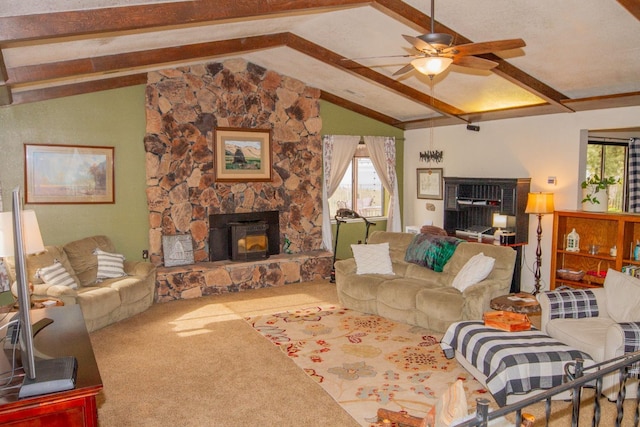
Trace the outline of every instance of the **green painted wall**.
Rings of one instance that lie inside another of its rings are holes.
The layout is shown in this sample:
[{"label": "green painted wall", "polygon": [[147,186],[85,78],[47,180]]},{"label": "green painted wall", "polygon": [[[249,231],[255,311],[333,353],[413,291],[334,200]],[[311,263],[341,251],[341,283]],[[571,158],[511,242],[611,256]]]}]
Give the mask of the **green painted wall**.
[{"label": "green painted wall", "polygon": [[[148,248],[148,211],[146,197],[145,155],[143,141],[145,130],[145,85],[125,88],[0,108],[0,185],[2,189],[3,210],[10,210],[10,191],[18,185],[24,192],[24,159],[23,144],[59,144],[105,146],[115,146],[115,180],[116,204],[76,205],[47,205],[29,204],[24,207],[36,211],[45,245],[57,245],[91,235],[105,234],[113,240],[118,250],[131,260],[141,259],[141,251]],[[326,102],[322,102],[323,133],[396,136],[397,143],[398,170],[402,171],[403,147],[403,131],[386,125]],[[364,227],[361,223],[345,226],[345,237],[340,237],[350,255],[349,243],[364,239]],[[384,222],[375,228],[385,228]]]},{"label": "green painted wall", "polygon": [[[321,116],[323,121],[322,134],[370,136],[391,136],[396,138],[396,169],[398,174],[399,200],[402,219],[403,193],[403,182],[404,134],[403,130],[380,122],[327,102],[321,100]],[[341,259],[352,257],[350,244],[365,240],[366,228],[362,221],[341,224],[339,231],[336,258]],[[375,226],[371,226],[370,231],[386,229],[386,221],[378,221]],[[335,240],[336,226],[333,225],[332,229]]]},{"label": "green painted wall", "polygon": [[23,144],[60,144],[106,146],[115,146],[115,204],[77,205],[45,205],[29,204],[24,207],[36,211],[45,245],[57,245],[90,235],[103,234],[109,236],[114,242],[118,251],[131,260],[141,259],[141,251],[148,248],[148,215],[146,195],[145,155],[143,141],[146,126],[144,103],[145,85],[0,108],[0,184],[2,188],[3,210],[11,210],[10,191],[18,185],[24,193],[24,163]]}]

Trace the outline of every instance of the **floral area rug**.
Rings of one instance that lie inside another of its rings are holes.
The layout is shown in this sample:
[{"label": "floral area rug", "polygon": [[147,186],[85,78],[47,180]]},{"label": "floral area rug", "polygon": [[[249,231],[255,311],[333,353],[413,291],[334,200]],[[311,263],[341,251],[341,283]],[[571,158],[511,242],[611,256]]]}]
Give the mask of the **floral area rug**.
[{"label": "floral area rug", "polygon": [[489,392],[453,359],[446,359],[439,345],[442,334],[434,334],[425,329],[392,321],[379,316],[366,314],[338,307],[313,307],[305,309],[269,315],[262,315],[246,319],[258,332],[278,346],[291,358],[347,411],[355,419],[363,426],[368,426],[377,420],[376,414],[379,407],[396,411],[404,410],[415,416],[425,416],[443,392],[458,379],[463,380],[469,408],[475,410],[475,399],[481,397],[490,400],[494,408],[495,404]]}]

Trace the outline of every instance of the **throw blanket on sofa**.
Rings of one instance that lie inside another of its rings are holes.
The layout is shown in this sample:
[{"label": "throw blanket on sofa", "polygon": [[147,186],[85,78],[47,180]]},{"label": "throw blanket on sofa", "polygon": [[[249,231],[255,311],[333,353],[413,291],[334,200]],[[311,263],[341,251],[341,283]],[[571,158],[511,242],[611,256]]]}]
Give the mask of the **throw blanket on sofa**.
[{"label": "throw blanket on sofa", "polygon": [[453,237],[419,233],[415,236],[407,248],[405,255],[405,261],[417,264],[421,266],[429,268],[437,272],[442,272],[444,266],[452,256],[458,244],[464,240]]}]

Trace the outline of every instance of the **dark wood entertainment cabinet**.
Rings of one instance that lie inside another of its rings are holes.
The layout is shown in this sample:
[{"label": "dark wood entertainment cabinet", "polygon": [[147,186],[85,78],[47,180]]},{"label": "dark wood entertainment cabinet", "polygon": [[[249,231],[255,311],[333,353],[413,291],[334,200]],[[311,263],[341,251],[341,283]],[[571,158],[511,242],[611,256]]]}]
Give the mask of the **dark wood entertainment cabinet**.
[{"label": "dark wood entertainment cabinet", "polygon": [[[78,362],[76,389],[23,399],[18,399],[18,388],[0,391],[0,426],[37,426],[60,427],[77,426],[98,427],[96,396],[103,387],[102,382],[82,313],[78,304],[70,306],[45,308],[31,311],[33,323],[45,317],[55,321],[40,332],[35,338],[36,355],[41,354],[52,357],[75,356]],[[0,372],[10,371],[12,352],[5,349],[0,357]],[[0,323],[4,324],[13,316],[10,312]],[[22,378],[18,378],[11,383],[20,385]]]}]

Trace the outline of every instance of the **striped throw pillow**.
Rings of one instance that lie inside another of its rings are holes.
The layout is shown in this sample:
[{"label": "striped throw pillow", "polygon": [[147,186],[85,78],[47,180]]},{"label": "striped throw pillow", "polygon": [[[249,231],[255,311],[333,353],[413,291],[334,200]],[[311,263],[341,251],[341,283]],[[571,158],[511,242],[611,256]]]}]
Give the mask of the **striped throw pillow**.
[{"label": "striped throw pillow", "polygon": [[97,256],[98,264],[97,279],[100,280],[110,278],[115,278],[125,276],[127,275],[124,270],[124,261],[125,257],[121,254],[109,253],[96,248],[93,253]]},{"label": "striped throw pillow", "polygon": [[78,286],[75,280],[58,260],[54,260],[53,264],[49,266],[40,268],[36,272],[36,276],[40,278],[44,282],[49,285],[56,285],[67,286],[73,289],[77,289]]}]

